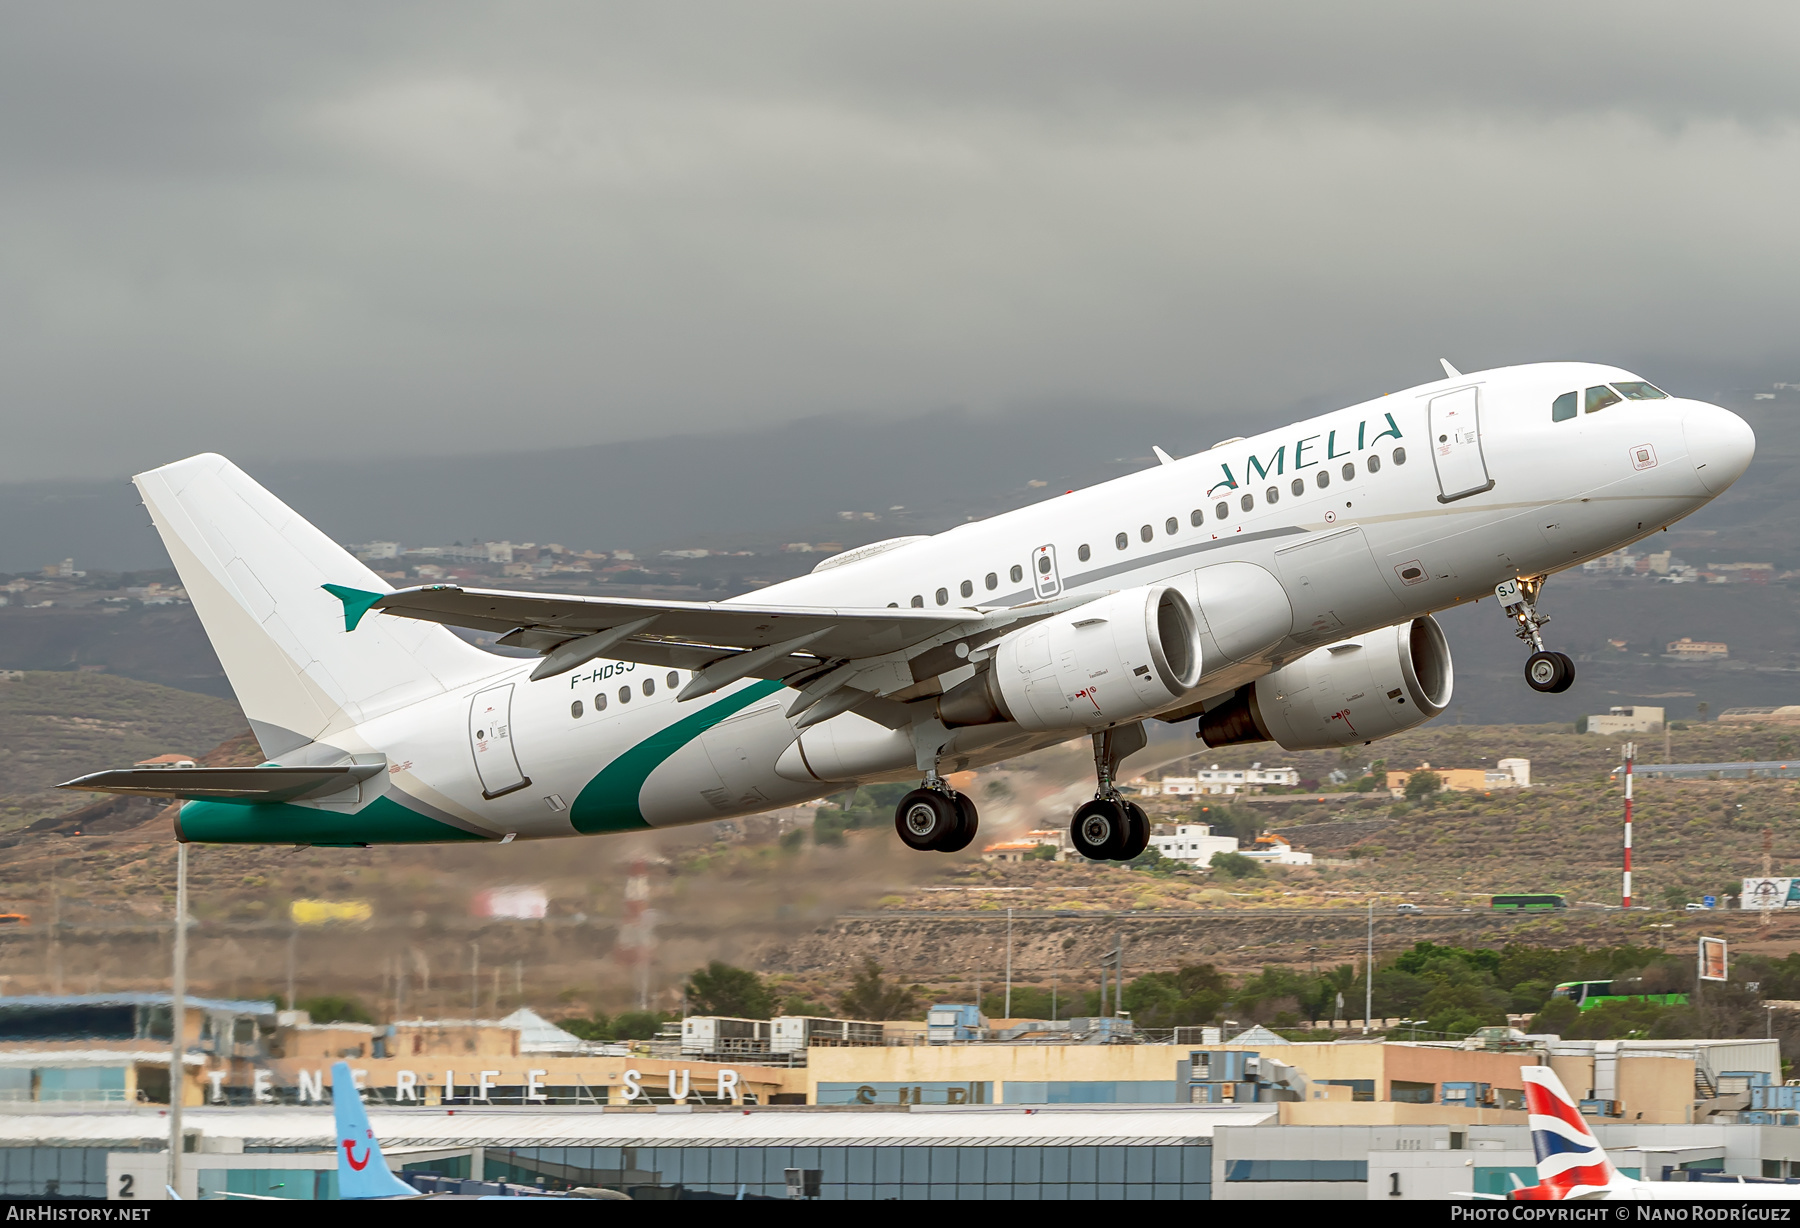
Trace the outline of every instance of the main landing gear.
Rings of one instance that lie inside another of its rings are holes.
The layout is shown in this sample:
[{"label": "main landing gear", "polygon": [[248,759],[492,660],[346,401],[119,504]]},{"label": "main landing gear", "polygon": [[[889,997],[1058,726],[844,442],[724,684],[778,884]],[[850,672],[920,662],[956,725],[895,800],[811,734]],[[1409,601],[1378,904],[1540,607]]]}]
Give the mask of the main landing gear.
[{"label": "main landing gear", "polygon": [[1093,734],[1094,749],[1098,786],[1095,798],[1079,807],[1072,820],[1070,829],[1072,845],[1085,857],[1092,860],[1130,861],[1144,851],[1149,842],[1150,826],[1147,814],[1140,806],[1121,797],[1114,784],[1119,761],[1148,743],[1141,722]]},{"label": "main landing gear", "polygon": [[973,841],[978,830],[978,812],[972,800],[950,788],[943,779],[932,772],[925,785],[906,794],[897,805],[895,819],[896,830],[903,843],[914,850],[950,853],[961,851]]},{"label": "main landing gear", "polygon": [[1567,654],[1545,649],[1540,629],[1551,620],[1537,612],[1536,601],[1545,581],[1542,576],[1503,581],[1494,591],[1505,613],[1518,624],[1517,637],[1534,648],[1525,666],[1526,681],[1533,690],[1546,693],[1560,693],[1569,689],[1575,678],[1575,664]]}]

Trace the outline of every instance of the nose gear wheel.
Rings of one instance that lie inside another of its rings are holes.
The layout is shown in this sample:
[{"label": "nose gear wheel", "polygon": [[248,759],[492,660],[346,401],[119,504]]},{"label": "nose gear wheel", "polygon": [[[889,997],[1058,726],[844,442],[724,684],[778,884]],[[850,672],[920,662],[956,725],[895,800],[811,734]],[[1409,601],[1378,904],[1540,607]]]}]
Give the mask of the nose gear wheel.
[{"label": "nose gear wheel", "polygon": [[1534,649],[1525,666],[1526,679],[1531,689],[1544,693],[1560,693],[1569,689],[1575,678],[1575,663],[1566,653],[1546,649],[1540,630],[1551,620],[1538,612],[1536,603],[1544,583],[1544,577],[1538,576],[1505,581],[1496,587],[1495,594],[1507,616],[1518,625],[1516,636]]},{"label": "nose gear wheel", "polygon": [[1564,653],[1552,651],[1541,651],[1532,654],[1525,667],[1526,680],[1532,689],[1545,693],[1560,693],[1567,690],[1573,683],[1575,670],[1573,661]]}]

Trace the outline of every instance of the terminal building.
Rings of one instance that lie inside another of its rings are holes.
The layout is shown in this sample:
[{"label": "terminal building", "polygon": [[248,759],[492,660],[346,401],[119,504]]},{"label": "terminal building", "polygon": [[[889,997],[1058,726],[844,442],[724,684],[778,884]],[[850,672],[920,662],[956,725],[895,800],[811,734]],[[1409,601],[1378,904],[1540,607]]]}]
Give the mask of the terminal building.
[{"label": "terminal building", "polygon": [[[302,1199],[334,1197],[336,1164],[328,1099],[331,1062],[348,1061],[369,1103],[373,1125],[395,1167],[446,1179],[547,1189],[606,1185],[640,1199],[786,1198],[788,1170],[817,1173],[821,1198],[1093,1199],[1408,1198],[1501,1191],[1532,1167],[1521,1068],[1547,1064],[1557,1071],[1620,1164],[1653,1179],[1678,1171],[1800,1178],[1800,1088],[1783,1087],[1776,1040],[1578,1041],[1492,1029],[1460,1044],[1347,1039],[1291,1043],[1260,1027],[1221,1044],[1142,1043],[1124,1018],[989,1022],[971,1007],[939,1005],[927,1025],[887,1027],[829,1019],[686,1021],[660,1048],[586,1043],[525,1011],[503,1020],[412,1020],[381,1026],[316,1023],[260,1002],[197,1000],[188,1013],[178,1090],[185,1103],[183,1197],[253,1194]],[[0,999],[0,1196],[107,1198],[156,1196],[167,1164],[169,1001],[165,994]]]}]

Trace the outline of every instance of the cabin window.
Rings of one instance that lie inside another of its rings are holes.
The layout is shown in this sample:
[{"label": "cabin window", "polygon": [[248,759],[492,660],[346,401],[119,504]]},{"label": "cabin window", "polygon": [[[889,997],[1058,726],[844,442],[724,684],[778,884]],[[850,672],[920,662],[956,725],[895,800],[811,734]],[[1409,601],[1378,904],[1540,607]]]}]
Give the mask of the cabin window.
[{"label": "cabin window", "polygon": [[670,689],[674,689],[679,683],[679,673],[675,671],[670,671],[667,675],[665,680],[666,684]]},{"label": "cabin window", "polygon": [[1247,513],[1253,509],[1254,505],[1254,500],[1253,495],[1246,493],[1240,497],[1240,506],[1243,511]]},{"label": "cabin window", "polygon": [[1037,568],[1041,575],[1048,575],[1052,569],[1052,562],[1050,557],[1046,554],[1038,558],[1037,563]]},{"label": "cabin window", "polygon": [[1364,462],[1369,473],[1378,473],[1382,464],[1379,455],[1370,455]]},{"label": "cabin window", "polygon": [[1013,565],[1010,570],[1009,575],[1011,583],[1018,583],[1022,581],[1023,573],[1023,568],[1019,565]]},{"label": "cabin window", "polygon": [[1115,542],[1116,548],[1121,551],[1127,549],[1129,540],[1128,534],[1121,532],[1116,535]]},{"label": "cabin window", "polygon": [[996,573],[987,573],[984,581],[985,587],[988,591],[992,591],[996,589],[998,585],[998,577]]},{"label": "cabin window", "polygon": [[1632,400],[1646,400],[1667,399],[1667,394],[1649,383],[1641,381],[1613,381],[1612,386],[1626,398]]},{"label": "cabin window", "polygon": [[1407,456],[1405,447],[1395,447],[1392,452],[1392,459],[1394,464],[1399,465],[1405,465]]},{"label": "cabin window", "polygon": [[961,583],[959,590],[960,594],[963,598],[970,598],[973,593],[973,582],[966,580]]},{"label": "cabin window", "polygon": [[1290,485],[1291,493],[1297,497],[1302,496],[1305,492],[1305,481],[1301,478],[1296,478],[1291,481]]},{"label": "cabin window", "polygon": [[1265,491],[1265,502],[1272,505],[1279,502],[1280,492],[1278,487],[1272,486]]},{"label": "cabin window", "polygon": [[1560,422],[1575,418],[1577,414],[1577,405],[1579,394],[1575,392],[1567,392],[1555,398],[1552,408],[1552,422]]},{"label": "cabin window", "polygon": [[1089,545],[1084,543],[1078,547],[1077,555],[1079,561],[1086,562],[1091,558],[1091,549]]},{"label": "cabin window", "polygon": [[924,605],[924,600],[922,595],[914,595],[910,600],[910,605],[914,608],[922,608]]},{"label": "cabin window", "polygon": [[935,593],[935,600],[937,605],[942,606],[947,604],[948,600],[948,591],[944,588],[939,588]]},{"label": "cabin window", "polygon": [[577,719],[581,718],[584,712],[584,706],[581,700],[574,700],[571,705],[571,717]]},{"label": "cabin window", "polygon": [[646,678],[642,684],[643,694],[647,697],[652,696],[655,692],[656,688],[654,680]]},{"label": "cabin window", "polygon": [[608,702],[608,696],[604,693],[598,693],[593,698],[593,708],[595,712],[600,712],[606,709]]},{"label": "cabin window", "polygon": [[1194,527],[1198,527],[1202,525],[1204,521],[1203,511],[1197,507],[1190,512],[1190,524]]},{"label": "cabin window", "polygon": [[1165,522],[1165,532],[1169,535],[1175,535],[1178,531],[1179,523],[1176,518],[1172,517]]},{"label": "cabin window", "polygon": [[1331,475],[1327,470],[1321,469],[1316,472],[1315,477],[1315,481],[1318,488],[1322,490],[1328,487],[1331,481]]},{"label": "cabin window", "polygon": [[1215,518],[1222,521],[1228,519],[1230,514],[1230,508],[1228,502],[1219,502],[1215,508]]},{"label": "cabin window", "polygon": [[1597,412],[1609,406],[1620,402],[1621,397],[1609,387],[1602,385],[1588,388],[1585,395],[1585,412],[1590,413]]},{"label": "cabin window", "polygon": [[1152,542],[1154,538],[1154,529],[1150,524],[1141,525],[1139,533],[1140,540],[1146,543]]},{"label": "cabin window", "polygon": [[619,701],[623,704],[627,704],[631,701],[632,693],[630,686],[620,687],[618,694]]}]

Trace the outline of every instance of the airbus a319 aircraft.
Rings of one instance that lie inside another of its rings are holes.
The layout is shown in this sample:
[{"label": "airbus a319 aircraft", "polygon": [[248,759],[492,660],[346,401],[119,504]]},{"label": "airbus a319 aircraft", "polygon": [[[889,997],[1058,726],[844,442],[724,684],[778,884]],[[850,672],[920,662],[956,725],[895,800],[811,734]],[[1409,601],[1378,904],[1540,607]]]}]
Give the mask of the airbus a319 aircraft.
[{"label": "airbus a319 aircraft", "polygon": [[[1556,362],[1461,374],[1444,362],[1446,378],[1177,460],[1158,450],[1158,466],[940,534],[883,541],[825,559],[808,575],[731,600],[707,603],[493,591],[440,583],[395,590],[220,455],[200,455],[138,475],[135,482],[268,760],[262,767],[100,771],[65,787],[185,799],[177,827],[183,841],[330,846],[535,839],[659,828],[754,813],[881,781],[920,781],[896,810],[898,837],[913,850],[958,851],[976,837],[977,809],[945,776],[1087,735],[1093,742],[1098,787],[1071,817],[1072,843],[1087,858],[1127,860],[1146,848],[1149,822],[1115,787],[1120,761],[1150,741],[1145,724],[1217,747],[1270,740],[1291,751],[1366,743],[1432,720],[1452,698],[1452,656],[1432,612],[1494,594],[1525,647],[1528,685],[1552,693],[1571,684],[1574,663],[1544,643],[1538,602],[1545,577],[1650,535],[1715,499],[1752,461],[1753,431],[1725,408],[1673,396],[1618,367]],[[448,627],[474,628],[541,655],[535,662],[484,653]]]}]

